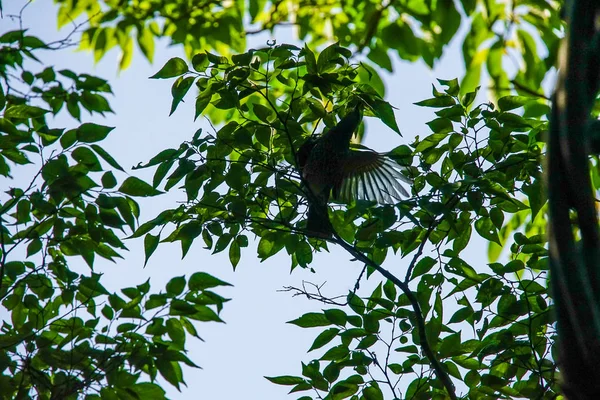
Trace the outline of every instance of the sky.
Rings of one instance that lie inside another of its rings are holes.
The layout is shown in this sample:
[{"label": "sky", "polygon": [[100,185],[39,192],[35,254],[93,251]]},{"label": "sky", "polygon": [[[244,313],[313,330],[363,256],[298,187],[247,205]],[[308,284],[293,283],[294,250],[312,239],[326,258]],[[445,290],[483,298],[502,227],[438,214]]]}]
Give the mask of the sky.
[{"label": "sky", "polygon": [[[298,268],[290,274],[290,262],[284,251],[262,263],[257,260],[254,246],[244,249],[237,270],[233,271],[226,252],[215,255],[204,249],[201,241],[193,245],[186,258],[182,260],[179,245],[161,244],[144,269],[142,240],[129,240],[126,244],[131,251],[122,255],[126,258],[113,264],[99,259],[94,271],[104,273],[103,282],[110,291],[142,283],[150,277],[153,290],[161,290],[170,278],[203,270],[235,285],[231,288],[216,290],[220,294],[233,300],[225,304],[221,316],[227,323],[203,323],[196,326],[204,342],[188,339],[189,357],[203,368],[199,369],[186,368],[183,375],[188,387],[182,387],[181,393],[167,384],[163,385],[171,399],[220,398],[281,399],[299,396],[284,396],[290,388],[271,384],[263,376],[300,375],[301,361],[307,362],[320,356],[319,352],[306,353],[320,329],[302,329],[287,323],[306,312],[327,308],[316,302],[280,290],[287,286],[301,287],[304,281],[324,284],[323,293],[331,297],[346,294],[353,286],[363,266],[351,260],[349,255],[337,249],[315,255],[312,267],[316,273]],[[200,127],[210,128],[204,119],[193,120],[193,96],[192,91],[173,116],[169,117],[171,80],[148,80],[171,57],[184,55],[181,47],[168,47],[166,41],[157,42],[154,65],[150,65],[137,48],[131,65],[126,71],[118,72],[118,51],[113,50],[95,66],[92,54],[70,50],[43,53],[44,64],[99,76],[109,81],[115,95],[108,99],[115,113],[103,118],[84,114],[82,122],[92,122],[117,127],[101,145],[117,159],[130,174],[150,179],[149,173],[132,172],[130,167],[145,161],[165,148],[177,147]],[[462,76],[464,70],[460,53],[462,35],[452,41],[444,57],[432,72],[423,62],[410,63],[401,62],[394,55],[394,74],[382,73],[388,88],[386,100],[398,108],[396,116],[403,138],[372,118],[368,121],[365,145],[381,152],[430,133],[425,123],[435,117],[430,109],[417,107],[412,103],[431,97],[431,88],[437,78],[448,79]],[[36,1],[27,7],[24,13],[24,26],[30,29],[28,33],[48,41],[53,38],[63,38],[70,30],[70,26],[57,33],[56,6],[49,1]],[[180,193],[139,200],[142,207],[141,222],[152,218],[165,208],[173,208],[182,197]],[[272,35],[252,35],[249,47],[264,46],[269,39],[300,45],[290,28]],[[21,0],[4,1],[4,17],[0,22],[0,34],[18,27],[8,16],[17,12],[26,2]],[[393,272],[404,272],[410,260],[389,256],[384,266]],[[57,126],[72,128],[78,126],[78,122],[68,116],[63,115],[52,122]],[[468,258],[487,262],[485,246],[475,246]],[[14,169],[16,182],[27,178],[27,169]],[[87,268],[79,260],[71,259],[70,265],[83,271]],[[374,287],[380,280],[374,276],[360,288]],[[0,318],[6,317],[6,310],[0,309]],[[30,64],[32,70],[41,69],[40,65]],[[361,293],[370,294],[367,289]]]}]

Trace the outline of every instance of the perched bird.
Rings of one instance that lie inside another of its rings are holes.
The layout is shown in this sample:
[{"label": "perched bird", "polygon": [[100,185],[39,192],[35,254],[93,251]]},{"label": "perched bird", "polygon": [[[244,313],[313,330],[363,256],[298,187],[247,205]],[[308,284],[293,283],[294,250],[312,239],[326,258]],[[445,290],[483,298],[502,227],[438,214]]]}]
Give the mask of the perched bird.
[{"label": "perched bird", "polygon": [[385,204],[394,203],[410,195],[399,182],[412,183],[412,181],[401,173],[406,169],[384,154],[369,150],[356,150],[350,148],[350,141],[362,118],[361,107],[357,106],[334,127],[319,137],[310,136],[297,152],[297,160],[304,182],[308,187],[309,207],[307,221],[307,230],[313,234],[326,238],[332,235],[333,229],[329,220],[327,205],[332,194],[335,200],[347,203],[353,200],[365,200]]}]

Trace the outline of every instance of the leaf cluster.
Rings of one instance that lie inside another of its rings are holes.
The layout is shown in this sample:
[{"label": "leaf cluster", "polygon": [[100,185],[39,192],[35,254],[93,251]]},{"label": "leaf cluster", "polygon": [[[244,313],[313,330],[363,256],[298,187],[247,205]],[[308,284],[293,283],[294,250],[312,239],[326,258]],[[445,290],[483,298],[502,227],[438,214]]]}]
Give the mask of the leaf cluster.
[{"label": "leaf cluster", "polygon": [[[413,257],[402,278],[379,287],[365,299],[351,292],[346,303],[355,316],[336,308],[307,314],[291,322],[303,328],[327,326],[317,337],[310,350],[326,348],[322,357],[302,366],[302,377],[283,376],[270,378],[274,383],[293,386],[292,392],[315,391],[326,398],[381,398],[387,392],[413,398],[445,397],[448,389],[441,376],[430,367],[438,360],[444,375],[466,383],[470,398],[535,398],[557,394],[553,320],[545,279],[548,265],[544,224],[546,200],[541,189],[543,149],[547,121],[537,113],[548,109],[547,102],[536,97],[511,95],[500,98],[497,104],[474,104],[478,91],[463,93],[457,80],[438,80],[443,89],[433,88],[432,96],[416,105],[435,109],[435,118],[427,124],[432,133],[391,150],[388,155],[407,168],[414,182],[411,197],[392,206],[377,206],[363,202],[333,207],[329,217],[339,236],[332,242],[369,258],[368,275],[387,262],[396,264],[394,254]],[[257,254],[262,261],[285,249],[293,266],[309,267],[315,253],[327,247],[325,242],[308,237],[305,231],[305,192],[295,164],[295,149],[324,122],[324,130],[335,124],[334,116],[354,101],[364,101],[370,115],[378,117],[395,131],[396,123],[385,119],[391,109],[357,72],[362,66],[348,63],[345,50],[336,44],[316,55],[307,47],[301,49],[285,45],[250,51],[230,59],[202,53],[193,57],[192,69],[181,59],[170,60],[153,78],[177,78],[172,88],[174,109],[195,83],[198,90],[196,101],[202,113],[212,106],[229,121],[211,133],[198,130],[191,141],[161,153],[141,167],[155,167],[154,188],[166,179],[165,190],[181,182],[189,202],[142,225],[136,236],[172,225],[171,234],[163,241],[181,241],[184,254],[195,239],[201,236],[206,247],[216,252],[227,250],[234,268],[240,260],[240,248],[248,246],[248,232],[258,237]],[[462,253],[475,234],[490,243],[490,264],[473,267],[463,259]],[[424,248],[436,253],[435,257],[423,256]],[[457,308],[453,315],[443,316],[447,308]],[[497,262],[504,249],[508,262]],[[376,357],[384,346],[385,362]],[[384,331],[393,335],[385,340]]]},{"label": "leaf cluster", "polygon": [[[53,117],[66,112],[81,122],[81,107],[93,115],[112,112],[106,96],[112,92],[108,81],[91,75],[45,66],[39,71],[29,71],[27,59],[37,61],[36,52],[49,46],[21,30],[4,33],[0,39],[0,174],[3,181],[10,184],[0,198],[0,300],[6,313],[0,334],[0,398],[74,398],[83,394],[91,398],[165,399],[165,391],[155,382],[158,375],[177,388],[183,383],[182,365],[197,367],[186,355],[186,341],[190,336],[199,338],[194,321],[223,322],[218,315],[227,299],[214,292],[214,288],[230,285],[202,271],[188,277],[173,278],[162,291],[151,292],[150,281],[112,293],[104,287],[102,275],[93,271],[99,257],[115,262],[125,250],[124,232],[137,230],[140,208],[134,197],[155,195],[160,193],[138,178],[131,176],[122,179],[123,167],[99,144],[113,131],[112,127],[85,121],[70,129],[56,126]],[[82,268],[77,268],[77,257],[85,262]]]}]

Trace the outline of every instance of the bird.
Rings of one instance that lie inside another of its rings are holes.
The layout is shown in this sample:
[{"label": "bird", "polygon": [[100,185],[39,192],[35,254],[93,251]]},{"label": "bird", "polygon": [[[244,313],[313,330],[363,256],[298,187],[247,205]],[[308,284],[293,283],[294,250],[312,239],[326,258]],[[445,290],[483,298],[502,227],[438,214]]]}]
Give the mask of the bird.
[{"label": "bird", "polygon": [[384,204],[393,204],[410,195],[400,182],[411,184],[412,180],[401,173],[408,169],[398,164],[385,154],[379,153],[367,148],[360,150],[350,148],[350,142],[362,119],[362,105],[358,104],[338,122],[338,124],[319,136],[311,135],[297,151],[297,163],[306,191],[309,204],[306,227],[308,233],[321,238],[330,238],[334,231],[328,217],[328,205],[330,198],[343,203],[349,203],[355,200],[364,200]]}]

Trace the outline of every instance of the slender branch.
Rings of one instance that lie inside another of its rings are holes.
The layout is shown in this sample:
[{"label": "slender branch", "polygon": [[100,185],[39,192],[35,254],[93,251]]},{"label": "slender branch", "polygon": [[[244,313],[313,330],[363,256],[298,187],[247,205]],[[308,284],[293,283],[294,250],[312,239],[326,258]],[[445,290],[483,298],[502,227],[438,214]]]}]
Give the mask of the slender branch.
[{"label": "slender branch", "polygon": [[[599,245],[598,217],[594,202],[595,198],[589,175],[589,143],[586,129],[598,89],[598,72],[595,60],[597,49],[591,48],[595,43],[594,37],[598,34],[597,20],[600,9],[598,2],[593,0],[574,0],[569,4],[570,20],[568,36],[559,58],[560,71],[557,89],[553,102],[548,150],[549,240],[551,283],[556,310],[560,357],[564,392],[570,398],[585,399],[600,398],[600,376],[596,367],[600,358],[600,345],[598,338],[600,331],[600,271],[598,267]],[[581,241],[576,241],[571,217],[571,209],[575,209]]]},{"label": "slender branch", "polygon": [[[382,382],[386,384],[390,387],[391,392],[394,396],[395,399],[396,397],[396,391],[394,385],[391,381],[391,380],[387,371],[387,356],[386,359],[386,363],[383,367],[377,358],[376,354],[372,351],[368,349],[367,350],[369,356],[373,359],[375,364],[379,369],[384,376],[386,380]],[[389,355],[389,349],[387,354]]]},{"label": "slender branch", "polygon": [[415,313],[418,333],[421,347],[432,366],[438,379],[441,381],[448,393],[450,399],[457,400],[455,388],[448,374],[444,369],[434,353],[427,339],[425,328],[425,320],[417,298],[414,292],[409,288],[408,284],[404,282],[384,268],[370,259],[364,254],[351,245],[346,242],[334,232],[334,238],[330,240],[343,248],[355,258],[373,268],[386,278],[392,281],[396,286],[400,288],[407,297]]},{"label": "slender branch", "polygon": [[394,0],[390,0],[385,4],[381,6],[372,14],[367,26],[367,30],[365,36],[361,42],[358,46],[357,53],[361,53],[364,49],[366,47],[370,46],[370,44],[377,31],[384,12],[386,10],[394,4]]},{"label": "slender branch", "polygon": [[419,247],[407,269],[404,281],[407,285],[409,283],[410,277],[415,266],[417,261],[422,254],[425,245],[428,239],[432,232],[441,220],[436,220],[432,222],[423,238]]},{"label": "slender branch", "polygon": [[[339,302],[335,299],[343,299],[347,296],[338,296],[330,298],[322,294],[321,291],[326,282],[320,285],[305,281],[302,281],[302,288],[298,288],[291,286],[287,286],[280,290],[280,292],[293,292],[293,297],[304,295],[310,300],[316,300],[325,304],[335,305],[340,306],[344,306],[348,303],[344,302]],[[309,291],[306,287],[307,284],[314,287],[316,292]]]}]

